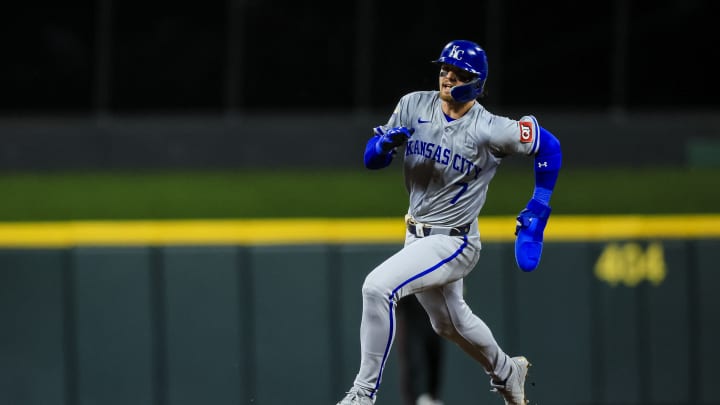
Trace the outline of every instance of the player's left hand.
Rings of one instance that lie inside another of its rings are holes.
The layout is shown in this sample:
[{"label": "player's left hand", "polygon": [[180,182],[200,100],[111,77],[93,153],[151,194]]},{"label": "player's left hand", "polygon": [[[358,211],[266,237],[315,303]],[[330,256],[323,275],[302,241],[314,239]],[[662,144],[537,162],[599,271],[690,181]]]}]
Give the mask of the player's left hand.
[{"label": "player's left hand", "polygon": [[535,270],[539,264],[542,252],[544,234],[544,230],[551,212],[551,207],[535,199],[531,199],[525,209],[523,209],[517,217],[516,229],[515,254],[517,264],[522,270],[527,272]]}]

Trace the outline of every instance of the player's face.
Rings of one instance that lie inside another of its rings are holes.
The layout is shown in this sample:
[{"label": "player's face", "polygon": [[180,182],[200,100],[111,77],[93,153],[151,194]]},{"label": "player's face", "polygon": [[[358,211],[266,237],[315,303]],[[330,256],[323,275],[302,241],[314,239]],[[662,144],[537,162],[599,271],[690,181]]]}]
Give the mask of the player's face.
[{"label": "player's face", "polygon": [[439,76],[439,83],[440,97],[443,101],[452,102],[454,101],[450,92],[453,86],[467,83],[474,79],[477,76],[455,66],[447,64],[442,64]]}]

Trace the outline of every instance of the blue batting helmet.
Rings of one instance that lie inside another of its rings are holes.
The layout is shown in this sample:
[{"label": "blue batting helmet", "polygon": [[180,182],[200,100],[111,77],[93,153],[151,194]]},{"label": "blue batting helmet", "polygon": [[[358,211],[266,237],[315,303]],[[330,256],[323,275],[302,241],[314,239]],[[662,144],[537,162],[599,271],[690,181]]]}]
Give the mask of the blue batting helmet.
[{"label": "blue batting helmet", "polygon": [[477,44],[471,41],[465,40],[453,40],[444,47],[438,59],[432,62],[439,64],[449,64],[469,72],[477,75],[483,81],[487,78],[488,70],[488,65],[485,51]]},{"label": "blue batting helmet", "polygon": [[446,45],[441,52],[440,57],[432,62],[439,64],[447,64],[455,66],[463,70],[477,75],[477,78],[471,82],[454,88],[451,93],[454,99],[461,102],[469,101],[480,97],[483,93],[484,86],[488,73],[488,65],[485,51],[477,44],[471,41],[465,40],[453,40]]}]

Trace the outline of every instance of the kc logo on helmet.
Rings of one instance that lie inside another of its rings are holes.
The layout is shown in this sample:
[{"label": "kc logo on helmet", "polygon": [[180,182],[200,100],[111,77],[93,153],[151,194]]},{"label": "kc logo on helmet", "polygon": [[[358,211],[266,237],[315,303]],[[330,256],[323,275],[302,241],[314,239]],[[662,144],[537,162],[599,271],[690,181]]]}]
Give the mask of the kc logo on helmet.
[{"label": "kc logo on helmet", "polygon": [[519,121],[520,131],[520,143],[529,143],[533,141],[533,130],[531,122],[523,121]]},{"label": "kc logo on helmet", "polygon": [[459,47],[458,45],[454,45],[452,49],[449,54],[450,57],[457,60],[461,60],[463,55],[465,51],[463,50],[458,49]]}]

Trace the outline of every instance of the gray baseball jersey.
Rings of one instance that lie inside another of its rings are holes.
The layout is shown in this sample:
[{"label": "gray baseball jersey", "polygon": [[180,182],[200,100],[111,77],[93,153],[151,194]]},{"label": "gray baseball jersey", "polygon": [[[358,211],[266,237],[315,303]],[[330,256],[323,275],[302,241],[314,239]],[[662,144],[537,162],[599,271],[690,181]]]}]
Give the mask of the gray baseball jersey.
[{"label": "gray baseball jersey", "polygon": [[408,212],[416,221],[439,228],[463,228],[470,224],[469,232],[459,237],[442,234],[418,235],[407,230],[404,247],[371,270],[363,284],[363,310],[360,333],[362,359],[353,386],[373,398],[379,387],[395,333],[394,309],[397,301],[413,293],[425,310],[435,331],[454,342],[480,364],[490,376],[500,382],[509,375],[513,362],[497,343],[489,327],[473,313],[463,298],[463,278],[472,271],[479,259],[481,246],[478,228],[478,215],[485,201],[488,185],[503,157],[513,154],[533,155],[538,149],[538,125],[534,117],[528,116],[516,120],[492,114],[477,102],[459,119],[450,121],[444,116],[439,91],[420,91],[407,94],[401,98],[384,129],[401,126],[416,129],[403,148],[405,180],[410,199]]},{"label": "gray baseball jersey", "polygon": [[524,116],[520,121],[492,114],[477,102],[462,118],[450,122],[444,117],[438,91],[419,91],[403,95],[386,125],[387,128],[402,126],[415,128],[415,132],[405,145],[404,156],[405,182],[410,201],[408,213],[420,222],[438,226],[453,227],[471,223],[477,218],[486,198],[488,186],[503,156],[514,154],[532,155],[538,151],[538,124],[533,116]]}]

